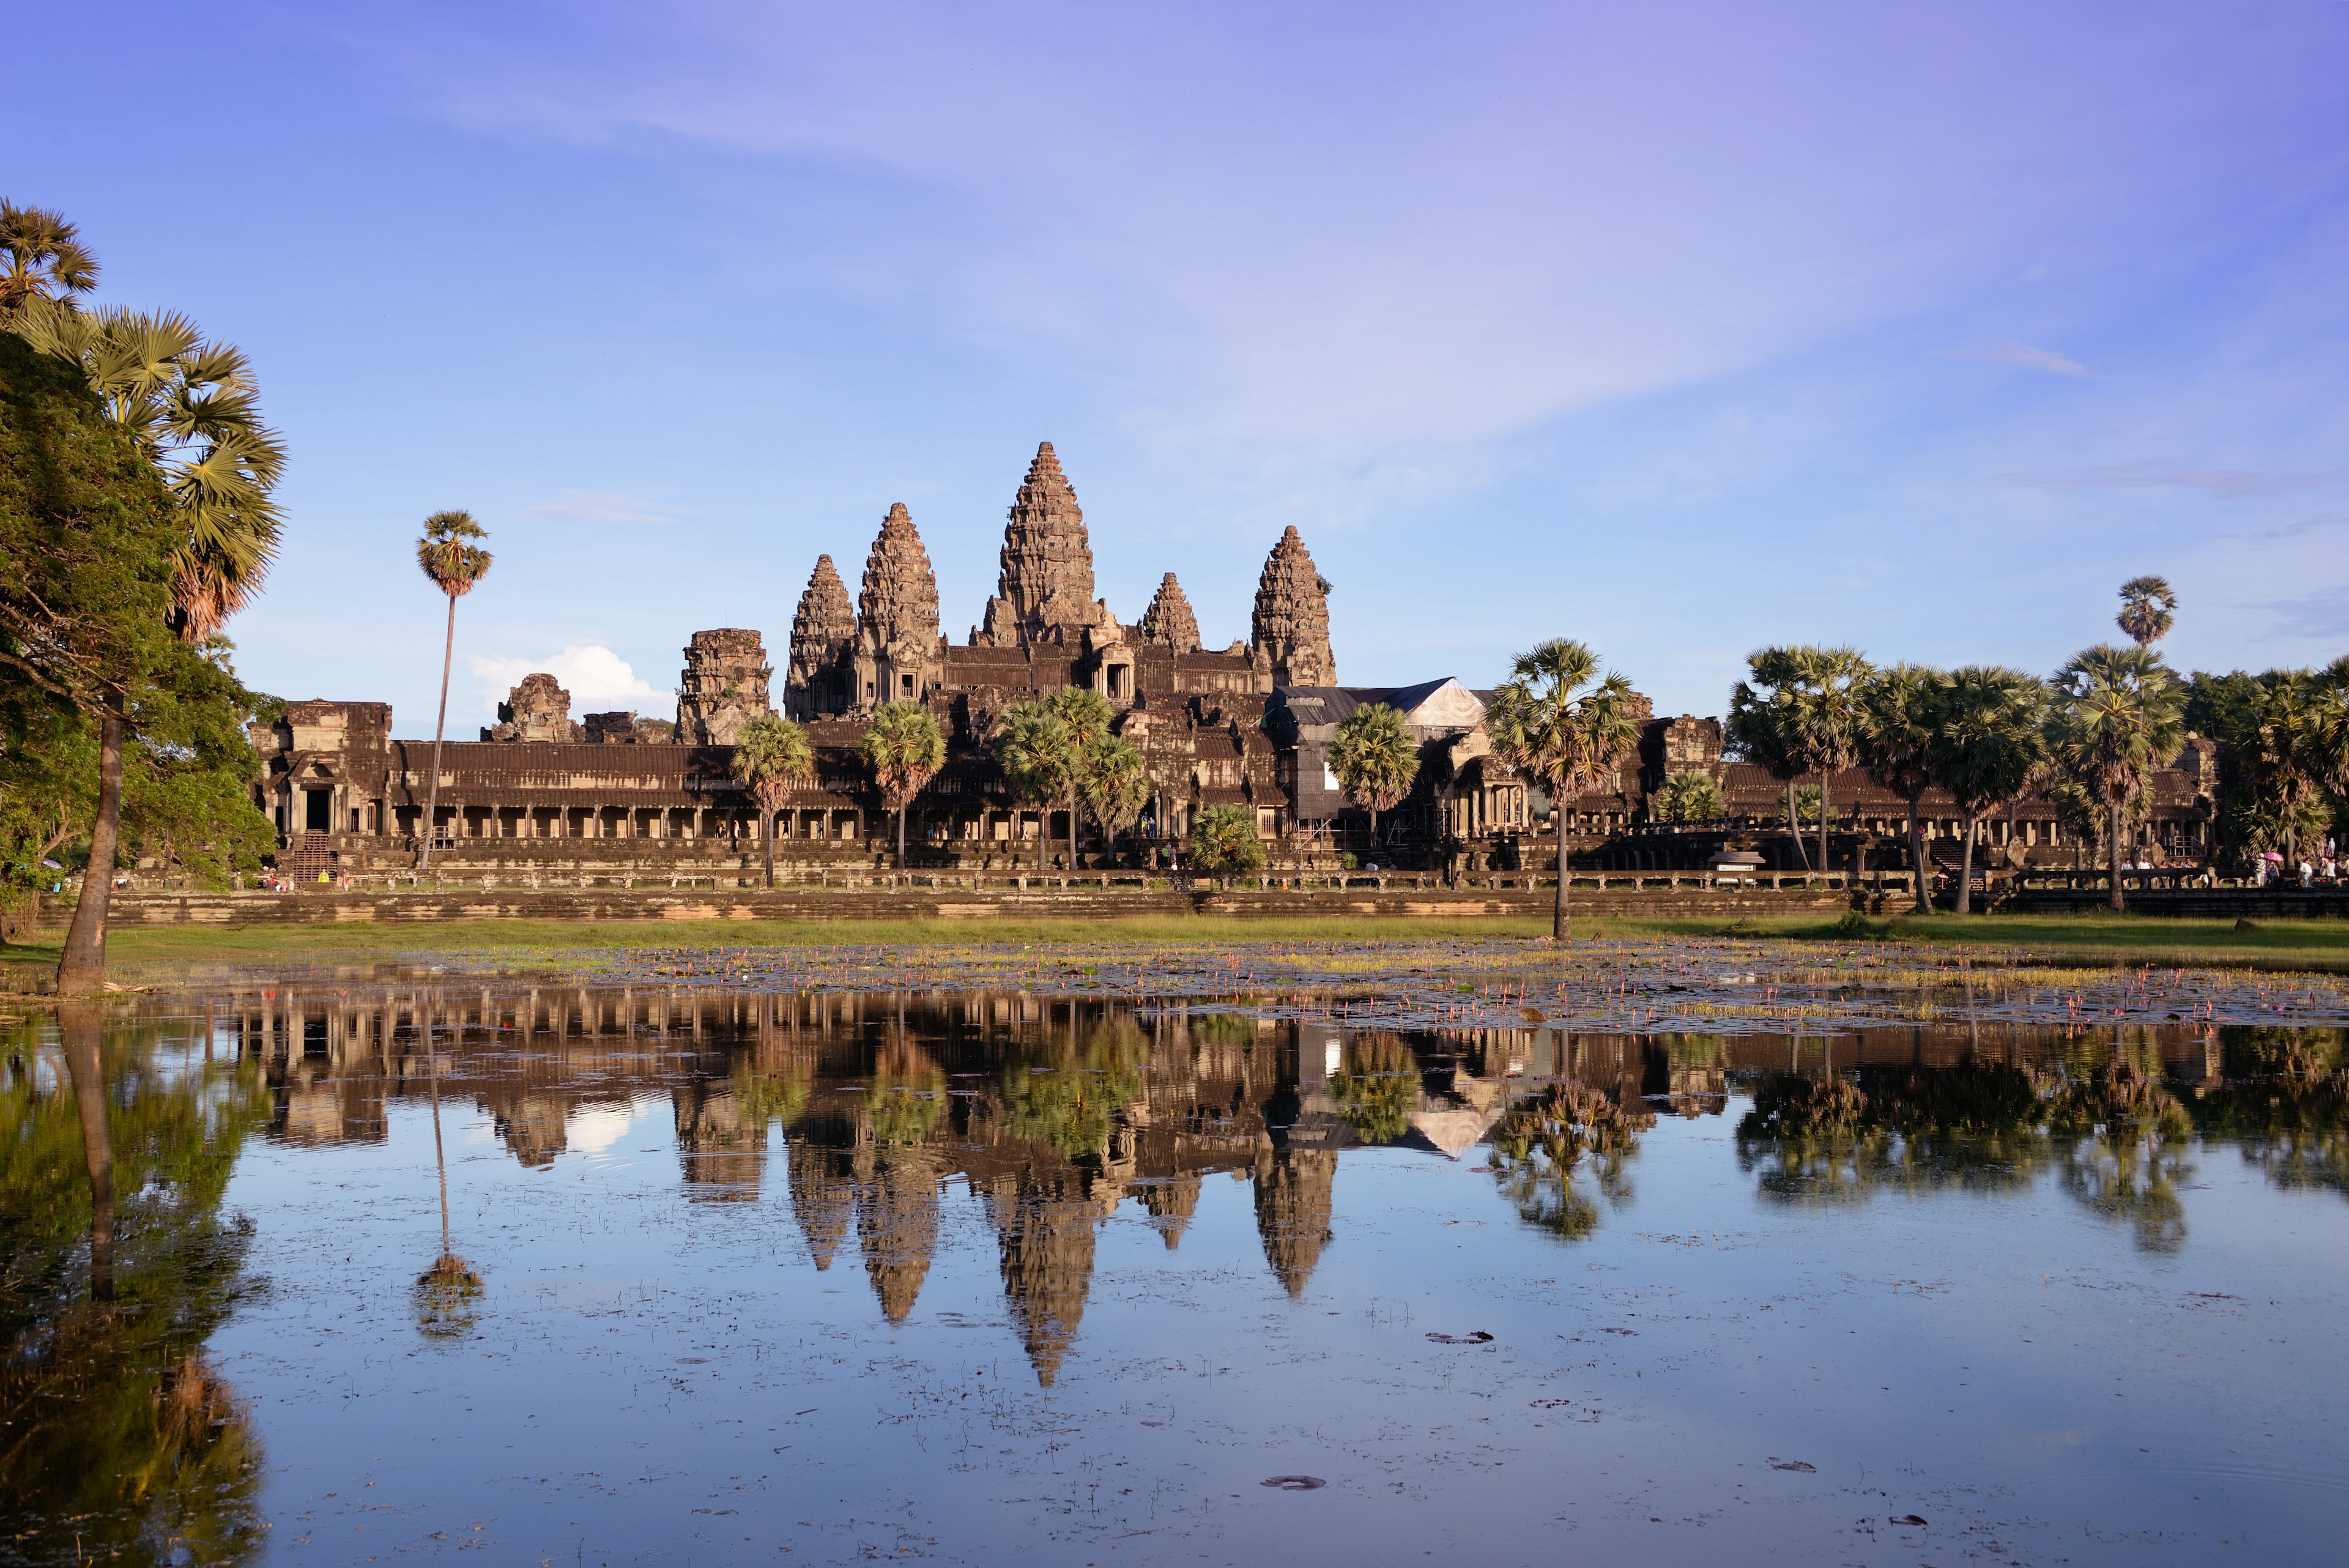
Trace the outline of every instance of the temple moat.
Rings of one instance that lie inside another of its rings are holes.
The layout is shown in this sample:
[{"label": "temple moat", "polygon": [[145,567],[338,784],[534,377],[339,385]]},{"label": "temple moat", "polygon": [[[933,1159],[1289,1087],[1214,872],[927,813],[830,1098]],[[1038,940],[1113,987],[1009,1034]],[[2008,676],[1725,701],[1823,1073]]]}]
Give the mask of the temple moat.
[{"label": "temple moat", "polygon": [[[1704,1031],[1578,1026],[1598,1002],[1749,983],[1717,947],[1629,951],[1530,999],[1464,947],[1439,982],[1464,1008],[1456,1024],[1406,1026],[1408,985],[1309,989],[1257,954],[1222,995],[1130,995],[1118,970],[974,989],[823,976],[755,973],[752,956],[636,954],[624,977],[328,973],[160,994],[5,1024],[6,1386],[0,1439],[0,1559],[349,1563],[482,1550],[498,1562],[1534,1562],[1594,1547],[1640,1561],[2157,1563],[2323,1555],[2339,1518],[2349,1148],[2338,1027],[2230,1021],[2287,993],[2240,977],[2198,1017],[2123,972],[2102,999],[1978,983],[1979,1009],[1885,1003],[1827,1025],[1799,1010],[1855,988],[1758,972],[1798,999]],[[101,1107],[117,1197],[110,1257],[92,1257],[88,1163]],[[2294,976],[2300,1016],[2329,1016],[2338,997]]]}]

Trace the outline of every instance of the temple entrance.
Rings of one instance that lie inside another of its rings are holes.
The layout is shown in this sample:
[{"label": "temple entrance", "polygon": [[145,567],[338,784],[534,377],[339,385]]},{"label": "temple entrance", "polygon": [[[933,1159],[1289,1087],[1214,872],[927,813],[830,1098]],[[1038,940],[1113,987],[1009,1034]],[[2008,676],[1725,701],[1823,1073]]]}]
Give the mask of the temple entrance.
[{"label": "temple entrance", "polygon": [[305,829],[313,832],[326,832],[331,830],[331,813],[332,793],[330,789],[305,789]]}]

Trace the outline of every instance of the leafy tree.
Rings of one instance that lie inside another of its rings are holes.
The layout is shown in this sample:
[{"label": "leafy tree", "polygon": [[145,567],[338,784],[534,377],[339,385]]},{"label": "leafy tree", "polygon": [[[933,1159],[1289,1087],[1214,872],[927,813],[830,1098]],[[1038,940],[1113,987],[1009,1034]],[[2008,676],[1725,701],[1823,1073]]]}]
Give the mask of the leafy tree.
[{"label": "leafy tree", "polygon": [[2117,626],[2140,648],[2147,648],[2172,628],[2177,600],[2173,591],[2163,576],[2147,575],[2131,578],[2119,590],[2122,607],[2116,618]]},{"label": "leafy tree", "polygon": [[747,722],[739,734],[729,766],[733,777],[747,785],[761,814],[761,838],[764,852],[764,883],[771,890],[774,885],[774,820],[794,793],[812,782],[815,772],[812,748],[804,730],[797,722],[764,714]]},{"label": "leafy tree", "polygon": [[2065,771],[2097,794],[2107,815],[2111,908],[2125,908],[2120,875],[2122,825],[2129,807],[2147,792],[2152,774],[2173,757],[2183,740],[2183,692],[2173,672],[2149,648],[2099,645],[2078,653],[2060,670],[2054,683],[2056,702],[2052,734],[2054,753]]},{"label": "leafy tree", "polygon": [[437,834],[437,794],[445,724],[447,695],[453,656],[453,631],[457,599],[471,592],[493,564],[491,553],[472,543],[488,535],[466,511],[438,512],[428,518],[416,549],[419,568],[448,600],[447,630],[444,644],[444,663],[427,803],[420,837],[419,870],[429,869],[431,845]]},{"label": "leafy tree", "polygon": [[1862,692],[1863,718],[1858,762],[1875,783],[1906,801],[1915,907],[1920,913],[1930,909],[1930,882],[1920,816],[1921,796],[1933,783],[1934,708],[1946,680],[1940,672],[1926,667],[1902,663],[1878,672]]},{"label": "leafy tree", "polygon": [[1133,825],[1150,797],[1151,788],[1145,760],[1136,745],[1123,736],[1108,735],[1096,742],[1087,754],[1081,789],[1087,806],[1112,843]]},{"label": "leafy tree", "polygon": [[1547,781],[1553,799],[1552,817],[1557,853],[1552,940],[1563,943],[1570,937],[1567,836],[1568,804],[1605,784],[1638,743],[1640,717],[1630,681],[1619,673],[1600,673],[1598,656],[1584,643],[1564,639],[1547,641],[1513,659],[1511,678],[1496,692],[1485,719],[1495,753],[1510,767]]},{"label": "leafy tree", "polygon": [[1376,845],[1378,813],[1391,809],[1410,794],[1420,768],[1419,744],[1409,733],[1401,711],[1388,704],[1374,703],[1359,707],[1339,724],[1330,753],[1330,766],[1347,797],[1369,811],[1371,842]]},{"label": "leafy tree", "polygon": [[1226,888],[1233,874],[1256,869],[1265,864],[1265,853],[1251,808],[1239,805],[1219,805],[1204,807],[1194,818],[1188,851],[1195,867],[1216,876]]},{"label": "leafy tree", "polygon": [[2048,754],[2044,731],[2045,697],[2043,684],[2026,673],[1996,667],[1971,666],[1953,670],[1944,680],[1933,706],[1934,733],[1931,759],[1935,780],[1950,793],[1967,824],[1956,908],[1960,914],[1970,912],[1971,878],[1982,814],[2019,797],[2036,781]]},{"label": "leafy tree", "polygon": [[2318,801],[2323,787],[2316,757],[2315,678],[2307,671],[2276,670],[2261,675],[2262,698],[2259,709],[2259,725],[2242,759],[2248,777],[2261,803],[2271,810],[2282,827],[2286,862],[2297,866],[2298,826],[2305,809]]},{"label": "leafy tree", "polygon": [[77,226],[51,210],[18,206],[0,197],[0,330],[13,327],[31,299],[51,300],[70,306],[74,297],[94,287],[100,269],[93,254],[78,241]]},{"label": "leafy tree", "polygon": [[1787,673],[1782,649],[1765,649],[1749,657],[1750,680],[1741,680],[1733,687],[1726,726],[1726,739],[1731,753],[1764,769],[1785,787],[1785,815],[1800,867],[1808,872],[1811,864],[1799,829],[1795,794],[1796,782],[1811,771],[1795,693],[1781,679]]},{"label": "leafy tree", "polygon": [[947,744],[941,729],[926,705],[894,701],[877,707],[862,741],[863,754],[874,772],[885,807],[897,814],[897,866],[902,871],[906,862],[906,808],[944,763]]},{"label": "leafy tree", "polygon": [[182,636],[200,642],[258,594],[278,546],[283,517],[273,493],[284,472],[285,451],[279,437],[263,422],[250,362],[238,348],[208,340],[183,314],[110,307],[88,312],[43,298],[28,301],[14,328],[37,349],[78,363],[112,421],[130,431],[163,477],[185,532],[174,556],[175,618]]},{"label": "leafy tree", "polygon": [[[999,722],[994,745],[998,762],[1016,799],[1041,808],[1074,790],[1081,775],[1082,753],[1072,738],[1068,724],[1044,701],[1032,700],[1015,703],[1006,711]],[[1036,867],[1043,871],[1048,834],[1045,821],[1040,820]]]},{"label": "leafy tree", "polygon": [[1061,722],[1070,753],[1058,770],[1065,780],[1061,793],[1068,812],[1069,868],[1073,871],[1078,866],[1077,842],[1079,802],[1096,751],[1109,737],[1114,711],[1105,698],[1088,688],[1071,686],[1058,690],[1043,700],[1046,707]]},{"label": "leafy tree", "polygon": [[1685,771],[1669,775],[1655,798],[1658,819],[1670,822],[1692,822],[1718,820],[1727,815],[1727,799],[1720,784],[1709,773],[1696,771]]},{"label": "leafy tree", "polygon": [[1340,1069],[1330,1080],[1330,1095],[1341,1117],[1363,1144],[1390,1144],[1403,1137],[1409,1129],[1408,1117],[1417,1106],[1422,1079],[1415,1058],[1399,1035],[1385,1033],[1355,1036],[1343,1050]]},{"label": "leafy tree", "polygon": [[2258,679],[2240,670],[2220,676],[2195,670],[2185,682],[2182,719],[2187,729],[2231,748],[2244,748],[2253,743],[2259,725],[2263,690]]}]

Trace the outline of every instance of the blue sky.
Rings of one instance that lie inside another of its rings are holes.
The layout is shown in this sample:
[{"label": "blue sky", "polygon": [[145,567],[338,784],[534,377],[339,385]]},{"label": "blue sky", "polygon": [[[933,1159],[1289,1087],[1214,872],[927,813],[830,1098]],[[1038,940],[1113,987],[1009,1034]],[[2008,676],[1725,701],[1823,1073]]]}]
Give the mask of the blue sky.
[{"label": "blue sky", "polygon": [[2162,571],[2184,601],[2168,651],[2188,668],[2311,663],[2349,648],[2349,9],[2336,4],[2080,5],[264,5],[49,6],[17,16],[0,192],[73,215],[105,265],[101,299],[180,308],[252,353],[292,452],[289,541],[266,597],[233,625],[247,679],[277,694],[391,700],[400,733],[429,733],[442,610],[409,556],[423,515],[461,505],[490,526],[498,566],[460,608],[452,725],[463,734],[523,671],[554,668],[588,708],[669,711],[682,644],[699,627],[754,626],[779,653],[816,553],[830,551],[852,586],[888,504],[906,502],[938,567],[946,627],[959,641],[992,590],[1002,516],[1038,440],[1053,440],[1086,507],[1102,594],[1129,621],[1174,569],[1212,644],[1244,636],[1257,571],[1284,524],[1297,524],[1327,577],[1341,680],[1497,679],[1512,651],[1555,634],[1588,639],[1668,711],[1719,712],[1746,651],[1768,641],[1850,641],[1878,658],[2052,667],[2109,628],[2121,579]]}]

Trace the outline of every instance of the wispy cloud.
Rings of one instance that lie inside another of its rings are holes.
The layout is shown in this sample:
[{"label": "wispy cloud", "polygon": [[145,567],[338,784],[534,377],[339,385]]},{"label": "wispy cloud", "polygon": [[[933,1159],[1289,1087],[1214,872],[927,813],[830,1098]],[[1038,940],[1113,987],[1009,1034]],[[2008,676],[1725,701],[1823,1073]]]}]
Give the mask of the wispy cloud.
[{"label": "wispy cloud", "polygon": [[2192,468],[2158,459],[2095,465],[2075,469],[2003,472],[1994,476],[1999,483],[2027,488],[2059,490],[2106,489],[2185,489],[2229,498],[2260,497],[2328,487],[2349,478],[2349,469],[2333,469],[2296,473],[2268,471]]},{"label": "wispy cloud", "polygon": [[2084,364],[2059,352],[2020,342],[2006,342],[1946,352],[1945,357],[2000,365],[2071,378],[2085,378],[2090,373]]},{"label": "wispy cloud", "polygon": [[480,692],[484,711],[493,713],[497,704],[530,673],[552,673],[570,694],[573,719],[595,711],[661,710],[670,702],[675,692],[657,688],[636,674],[631,666],[606,646],[573,645],[554,655],[500,658],[472,657],[468,665]]},{"label": "wispy cloud", "polygon": [[2257,531],[2220,534],[2217,537],[2258,543],[2280,542],[2302,537],[2313,533],[2349,524],[2349,512],[2337,511],[2314,515],[2289,524]]},{"label": "wispy cloud", "polygon": [[2281,629],[2292,635],[2313,639],[2338,639],[2349,636],[2349,586],[2341,586],[2290,599],[2271,601],[2252,607],[2275,617]]},{"label": "wispy cloud", "polygon": [[640,524],[675,522],[677,514],[671,509],[626,494],[565,490],[555,499],[524,508],[520,515],[593,523]]}]

